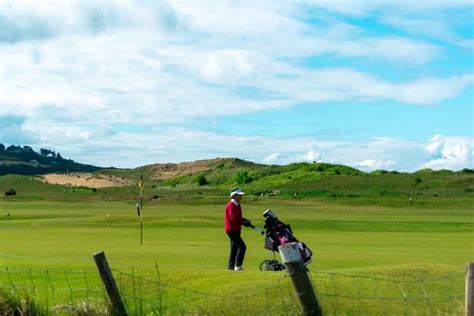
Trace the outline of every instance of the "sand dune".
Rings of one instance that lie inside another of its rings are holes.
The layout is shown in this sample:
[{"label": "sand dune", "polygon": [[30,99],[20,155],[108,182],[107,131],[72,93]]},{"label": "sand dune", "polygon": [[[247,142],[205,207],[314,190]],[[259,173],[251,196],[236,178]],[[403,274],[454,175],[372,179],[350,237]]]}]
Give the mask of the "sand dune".
[{"label": "sand dune", "polygon": [[83,186],[92,188],[96,188],[113,187],[130,185],[132,183],[130,181],[119,177],[99,174],[85,173],[80,173],[58,174],[54,173],[41,176],[42,181],[52,184],[68,185],[75,186]]}]

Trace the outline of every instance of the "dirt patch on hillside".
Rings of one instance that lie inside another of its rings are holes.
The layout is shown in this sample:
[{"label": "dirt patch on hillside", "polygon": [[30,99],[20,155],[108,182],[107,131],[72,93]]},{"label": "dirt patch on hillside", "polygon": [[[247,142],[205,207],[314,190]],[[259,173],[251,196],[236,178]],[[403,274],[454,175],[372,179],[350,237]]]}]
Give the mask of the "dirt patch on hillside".
[{"label": "dirt patch on hillside", "polygon": [[41,176],[41,180],[48,183],[53,184],[76,186],[82,186],[92,188],[116,187],[121,186],[126,186],[131,184],[130,181],[119,177],[99,174],[85,173],[78,173],[58,174],[54,173]]},{"label": "dirt patch on hillside", "polygon": [[200,160],[192,162],[184,162],[175,164],[171,163],[159,164],[155,164],[147,166],[152,172],[152,179],[164,180],[178,176],[182,176],[192,174],[197,172],[201,172],[210,170],[212,166],[226,159],[218,158],[217,159],[207,160]]}]

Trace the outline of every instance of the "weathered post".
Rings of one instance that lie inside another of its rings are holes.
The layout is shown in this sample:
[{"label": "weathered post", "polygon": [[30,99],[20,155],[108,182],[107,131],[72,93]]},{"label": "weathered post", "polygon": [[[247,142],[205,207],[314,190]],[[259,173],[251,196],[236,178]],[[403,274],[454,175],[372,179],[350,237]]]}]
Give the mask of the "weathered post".
[{"label": "weathered post", "polygon": [[468,316],[474,316],[474,263],[468,263],[466,266],[465,297],[465,315]]},{"label": "weathered post", "polygon": [[111,304],[112,306],[112,315],[126,316],[127,314],[126,310],[118,289],[115,281],[109,266],[104,252],[102,251],[93,256],[95,262],[102,280]]},{"label": "weathered post", "polygon": [[285,265],[288,274],[292,281],[293,286],[303,311],[303,315],[308,316],[322,316],[322,311],[309,277],[307,271],[300,254],[298,243],[289,243],[278,247],[282,260]]}]

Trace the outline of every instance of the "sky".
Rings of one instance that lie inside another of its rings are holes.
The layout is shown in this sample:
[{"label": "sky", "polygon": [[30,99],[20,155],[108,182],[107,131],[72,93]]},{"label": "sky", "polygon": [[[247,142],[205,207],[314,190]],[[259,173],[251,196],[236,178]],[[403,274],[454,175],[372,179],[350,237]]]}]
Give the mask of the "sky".
[{"label": "sky", "polygon": [[237,157],[259,163],[278,164],[314,161],[349,165],[364,171],[383,169],[409,172],[424,168],[457,170],[474,167],[474,4],[471,0],[421,1],[365,1],[361,0],[279,1],[120,1],[40,1],[0,0],[0,143],[53,149],[69,159],[101,166],[132,167],[161,162],[177,162],[220,157]]}]

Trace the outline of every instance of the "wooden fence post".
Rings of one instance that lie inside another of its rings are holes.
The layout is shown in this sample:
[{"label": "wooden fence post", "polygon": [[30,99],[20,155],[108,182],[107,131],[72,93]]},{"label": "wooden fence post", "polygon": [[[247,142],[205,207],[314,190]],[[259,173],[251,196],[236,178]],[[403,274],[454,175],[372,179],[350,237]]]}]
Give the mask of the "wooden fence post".
[{"label": "wooden fence post", "polygon": [[285,265],[288,274],[292,281],[293,286],[303,311],[303,315],[308,316],[322,316],[322,310],[315,293],[299,251],[298,243],[289,243],[278,247],[282,260]]},{"label": "wooden fence post", "polygon": [[466,271],[465,292],[465,315],[468,316],[474,316],[474,263],[468,263],[466,266]]},{"label": "wooden fence post", "polygon": [[112,307],[112,315],[126,316],[127,314],[126,310],[118,289],[115,281],[109,266],[104,252],[102,251],[93,255],[93,257],[104,285]]}]

